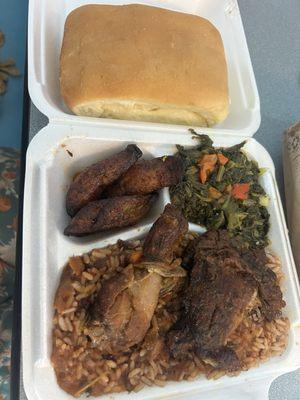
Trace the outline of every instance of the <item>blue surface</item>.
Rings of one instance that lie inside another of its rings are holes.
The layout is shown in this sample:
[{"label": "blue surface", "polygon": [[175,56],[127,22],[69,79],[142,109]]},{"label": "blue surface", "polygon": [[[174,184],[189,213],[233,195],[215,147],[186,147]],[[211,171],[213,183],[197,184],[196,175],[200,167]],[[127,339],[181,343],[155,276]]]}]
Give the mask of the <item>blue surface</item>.
[{"label": "blue surface", "polygon": [[0,96],[0,147],[5,146],[9,147],[20,148],[21,142],[22,117],[23,111],[23,91],[26,44],[27,16],[28,4],[27,0],[0,0],[0,29],[4,32],[6,40],[4,46],[0,50],[0,60],[4,60],[8,57],[13,57],[16,61],[16,66],[22,72],[22,77],[12,78],[9,79],[7,91],[4,96]]}]

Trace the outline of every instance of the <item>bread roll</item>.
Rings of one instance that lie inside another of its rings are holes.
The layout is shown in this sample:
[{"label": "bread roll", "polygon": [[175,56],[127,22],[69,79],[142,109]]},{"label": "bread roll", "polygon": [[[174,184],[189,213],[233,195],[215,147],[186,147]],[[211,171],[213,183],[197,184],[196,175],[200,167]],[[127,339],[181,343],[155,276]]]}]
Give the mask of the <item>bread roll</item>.
[{"label": "bread roll", "polygon": [[88,5],[75,9],[66,19],[61,55],[60,74],[61,94],[68,107],[77,115],[200,126],[211,126],[224,120],[228,113],[228,103],[227,68],[221,36],[216,28],[207,20],[198,16],[142,5],[133,4],[120,6],[100,5]]}]

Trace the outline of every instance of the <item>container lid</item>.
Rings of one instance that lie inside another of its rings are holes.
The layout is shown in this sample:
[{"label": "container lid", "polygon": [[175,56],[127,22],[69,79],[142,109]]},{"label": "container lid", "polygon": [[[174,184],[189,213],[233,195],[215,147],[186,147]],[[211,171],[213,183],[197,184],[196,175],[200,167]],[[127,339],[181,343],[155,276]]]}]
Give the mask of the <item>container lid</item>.
[{"label": "container lid", "polygon": [[[136,3],[136,1],[101,0],[97,1],[85,0],[56,0],[50,1],[30,0],[29,9],[28,44],[28,75],[30,96],[36,107],[52,121],[69,124],[80,121],[87,123],[97,120],[98,125],[110,123],[122,127],[144,126],[145,128],[157,126],[184,131],[186,127],[164,124],[142,123],[75,116],[67,108],[64,104],[60,94],[59,79],[59,61],[65,21],[68,14],[74,9],[85,4],[95,3],[116,5],[121,4]],[[156,6],[198,15],[206,18],[215,25],[220,32],[223,40],[228,67],[229,81],[230,106],[229,115],[223,123],[211,128],[200,128],[205,133],[230,133],[245,137],[253,136],[260,124],[260,102],[254,75],[238,6],[237,0],[187,0],[183,2],[179,0],[142,0],[137,3]]]}]

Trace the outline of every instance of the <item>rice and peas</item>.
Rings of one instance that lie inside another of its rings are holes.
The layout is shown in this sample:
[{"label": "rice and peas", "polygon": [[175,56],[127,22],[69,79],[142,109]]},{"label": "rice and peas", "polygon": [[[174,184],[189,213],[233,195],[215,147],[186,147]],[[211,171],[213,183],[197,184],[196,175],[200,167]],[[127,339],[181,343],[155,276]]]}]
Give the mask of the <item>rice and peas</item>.
[{"label": "rice and peas", "polygon": [[[56,309],[53,321],[53,348],[52,359],[59,385],[66,391],[77,397],[86,392],[93,396],[109,393],[125,391],[139,391],[145,386],[163,386],[169,381],[195,380],[201,374],[212,380],[229,373],[206,364],[193,352],[189,351],[178,358],[171,357],[164,342],[165,335],[179,317],[185,277],[174,287],[170,286],[170,290],[164,289],[161,293],[149,330],[144,340],[125,353],[114,356],[102,354],[90,341],[86,325],[89,307],[104,281],[118,273],[129,264],[133,253],[142,252],[142,242],[137,239],[125,242],[120,241],[116,244],[92,251],[83,255],[71,258],[63,273],[62,280],[56,295]],[[231,336],[229,342],[241,361],[242,369],[234,374],[258,365],[273,356],[282,354],[287,345],[289,328],[289,319],[283,316],[271,322],[264,321],[259,314],[259,300],[257,296],[239,326]],[[279,285],[283,279],[280,262],[274,255],[267,253],[269,267],[275,272]],[[182,251],[197,234],[189,233],[185,238],[173,262],[180,264]],[[57,303],[60,289],[64,291],[63,305]]]}]

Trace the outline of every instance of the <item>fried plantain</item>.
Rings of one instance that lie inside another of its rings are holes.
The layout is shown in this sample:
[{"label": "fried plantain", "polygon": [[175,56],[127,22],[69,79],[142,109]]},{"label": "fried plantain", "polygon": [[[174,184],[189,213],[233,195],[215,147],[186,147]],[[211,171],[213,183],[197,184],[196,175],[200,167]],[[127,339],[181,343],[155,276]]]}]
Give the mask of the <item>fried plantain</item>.
[{"label": "fried plantain", "polygon": [[82,236],[102,231],[134,225],[148,213],[154,201],[157,197],[157,194],[149,194],[151,195],[139,196],[125,196],[99,200],[91,202],[81,209],[73,218],[70,223],[65,229],[64,234],[70,236]]},{"label": "fried plantain", "polygon": [[162,188],[178,184],[181,180],[183,175],[183,165],[181,160],[179,157],[171,156],[166,156],[164,157],[156,158],[149,160],[141,160],[135,164],[117,181],[112,185],[106,189],[105,194],[108,197],[138,194],[147,194],[158,190]]},{"label": "fried plantain", "polygon": [[142,151],[134,144],[129,144],[126,149],[106,159],[100,161],[86,168],[75,177],[68,190],[66,198],[66,208],[69,215],[73,216],[83,207],[90,202],[98,199],[104,189],[122,176],[142,155]]}]

